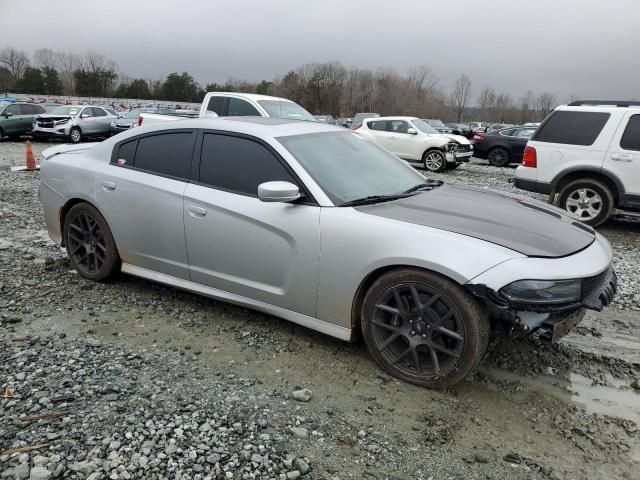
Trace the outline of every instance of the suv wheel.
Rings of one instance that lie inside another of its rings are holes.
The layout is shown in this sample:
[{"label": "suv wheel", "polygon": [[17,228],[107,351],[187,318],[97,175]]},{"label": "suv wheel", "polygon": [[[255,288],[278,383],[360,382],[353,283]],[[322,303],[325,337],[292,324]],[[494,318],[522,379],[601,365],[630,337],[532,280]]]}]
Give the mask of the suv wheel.
[{"label": "suv wheel", "polygon": [[492,166],[501,167],[507,166],[510,162],[510,158],[509,153],[506,149],[500,148],[495,148],[489,152],[488,157],[489,162]]},{"label": "suv wheel", "polygon": [[82,134],[79,128],[75,127],[71,129],[69,136],[73,144],[74,143],[79,143],[82,139]]},{"label": "suv wheel", "polygon": [[386,273],[376,280],[365,295],[361,313],[361,323],[364,340],[371,354],[379,365],[389,373],[405,381],[429,388],[440,388],[452,385],[463,379],[480,361],[486,349],[489,336],[489,320],[487,314],[469,293],[452,281],[435,273],[412,269],[403,269]]},{"label": "suv wheel", "polygon": [[445,170],[447,165],[446,157],[443,151],[437,150],[428,150],[423,156],[424,168],[429,171],[436,172],[441,172]]},{"label": "suv wheel", "polygon": [[607,220],[614,207],[614,200],[612,192],[606,185],[599,181],[590,179],[572,181],[562,188],[559,197],[559,206],[567,211],[570,215],[587,224],[593,226],[598,226]]},{"label": "suv wheel", "polygon": [[68,256],[73,266],[82,277],[96,281],[102,281],[106,280],[119,271],[120,261],[115,242],[106,221],[97,209],[88,203],[79,203],[71,208],[65,218],[63,230],[64,240]]}]

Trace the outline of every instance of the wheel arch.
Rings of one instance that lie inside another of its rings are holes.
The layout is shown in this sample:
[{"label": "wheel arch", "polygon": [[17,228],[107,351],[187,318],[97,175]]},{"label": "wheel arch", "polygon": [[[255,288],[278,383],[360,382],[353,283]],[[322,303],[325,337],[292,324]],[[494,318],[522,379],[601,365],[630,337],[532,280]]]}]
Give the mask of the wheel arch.
[{"label": "wheel arch", "polygon": [[444,149],[444,145],[442,146],[430,146],[425,149],[422,154],[421,159],[424,160],[427,154],[432,151],[437,151],[445,155],[446,155],[446,153]]},{"label": "wheel arch", "polygon": [[67,215],[71,208],[80,203],[86,203],[90,205],[94,208],[106,219],[103,213],[98,206],[89,199],[84,198],[80,197],[73,197],[66,202],[60,209],[59,217],[59,221],[61,236],[61,246],[65,246],[64,243],[64,225]]},{"label": "wheel arch", "polygon": [[618,204],[621,198],[621,195],[625,193],[624,185],[620,179],[613,172],[600,168],[577,167],[560,173],[552,180],[553,189],[557,192],[561,191],[567,184],[575,180],[586,179],[590,179],[600,181],[609,187],[614,198],[615,203]]},{"label": "wheel arch", "polygon": [[391,271],[407,269],[424,271],[439,275],[461,286],[461,282],[440,271],[416,265],[406,264],[389,264],[375,269],[368,273],[361,281],[352,300],[351,317],[352,340],[358,337],[360,330],[360,312],[366,293],[374,282],[383,275]]}]

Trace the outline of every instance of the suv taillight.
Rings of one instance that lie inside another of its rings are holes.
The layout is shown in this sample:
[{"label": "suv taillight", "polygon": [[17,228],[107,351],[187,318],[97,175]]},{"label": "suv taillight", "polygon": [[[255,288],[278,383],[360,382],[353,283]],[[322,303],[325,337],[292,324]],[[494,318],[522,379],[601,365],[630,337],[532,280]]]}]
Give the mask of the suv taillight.
[{"label": "suv taillight", "polygon": [[522,161],[522,165],[526,167],[535,168],[537,167],[537,153],[535,148],[531,146],[526,146],[524,152]]},{"label": "suv taillight", "polygon": [[477,134],[473,136],[473,140],[476,142],[482,142],[486,140],[486,137],[485,137],[481,135],[477,135]]},{"label": "suv taillight", "polygon": [[140,114],[137,121],[137,125],[140,126],[141,126],[143,121],[143,118]]}]

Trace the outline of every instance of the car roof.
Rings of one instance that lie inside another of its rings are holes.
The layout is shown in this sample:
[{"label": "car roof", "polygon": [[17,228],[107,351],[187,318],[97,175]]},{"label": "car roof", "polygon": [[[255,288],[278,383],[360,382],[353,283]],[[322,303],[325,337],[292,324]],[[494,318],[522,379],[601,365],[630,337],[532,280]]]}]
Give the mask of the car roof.
[{"label": "car roof", "polygon": [[267,100],[284,101],[294,103],[296,103],[291,100],[286,98],[264,95],[260,94],[247,93],[235,92],[207,92],[207,95],[225,96],[232,97],[244,98],[256,101],[263,100]]},{"label": "car roof", "polygon": [[225,131],[255,136],[261,138],[274,138],[288,136],[327,132],[333,132],[352,133],[341,127],[319,122],[284,119],[268,117],[260,117],[244,116],[242,117],[209,117],[193,119],[187,119],[143,125],[128,132],[119,134],[117,140],[132,137],[142,134],[160,131],[187,129],[205,129]]},{"label": "car roof", "polygon": [[365,118],[365,120],[373,120],[377,121],[386,120],[403,120],[407,121],[412,120],[419,120],[419,118],[417,117],[405,116],[387,116],[383,117],[375,117]]}]

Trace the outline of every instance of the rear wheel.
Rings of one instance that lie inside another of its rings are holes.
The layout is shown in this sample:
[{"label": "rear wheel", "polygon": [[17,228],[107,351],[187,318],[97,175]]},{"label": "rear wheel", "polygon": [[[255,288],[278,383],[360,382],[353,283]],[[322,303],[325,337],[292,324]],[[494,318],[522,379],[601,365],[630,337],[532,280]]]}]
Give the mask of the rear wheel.
[{"label": "rear wheel", "polygon": [[508,165],[510,161],[509,153],[506,149],[500,148],[495,148],[490,151],[488,155],[488,160],[491,165],[498,167],[503,167]]},{"label": "rear wheel", "polygon": [[613,194],[607,185],[597,180],[589,179],[582,179],[573,181],[564,186],[560,193],[558,201],[559,206],[567,211],[570,215],[587,224],[593,226],[598,226],[607,220],[611,213],[614,207],[614,201]]},{"label": "rear wheel", "polygon": [[447,165],[446,157],[443,151],[437,150],[430,150],[424,153],[423,158],[424,168],[429,171],[436,172],[441,172],[445,170]]},{"label": "rear wheel", "polygon": [[120,261],[115,242],[106,221],[97,209],[88,203],[79,203],[71,208],[65,218],[63,231],[65,244],[68,256],[75,269],[82,277],[96,281],[105,281],[119,271]]},{"label": "rear wheel", "polygon": [[435,273],[412,269],[401,269],[384,274],[372,285],[365,296],[361,312],[361,321],[363,336],[371,354],[379,365],[389,373],[405,381],[430,388],[440,388],[452,385],[462,380],[480,361],[486,349],[489,336],[489,320],[487,314],[469,293],[452,281]]},{"label": "rear wheel", "polygon": [[82,139],[82,135],[81,130],[77,127],[75,127],[71,129],[69,136],[72,143],[79,143]]}]

